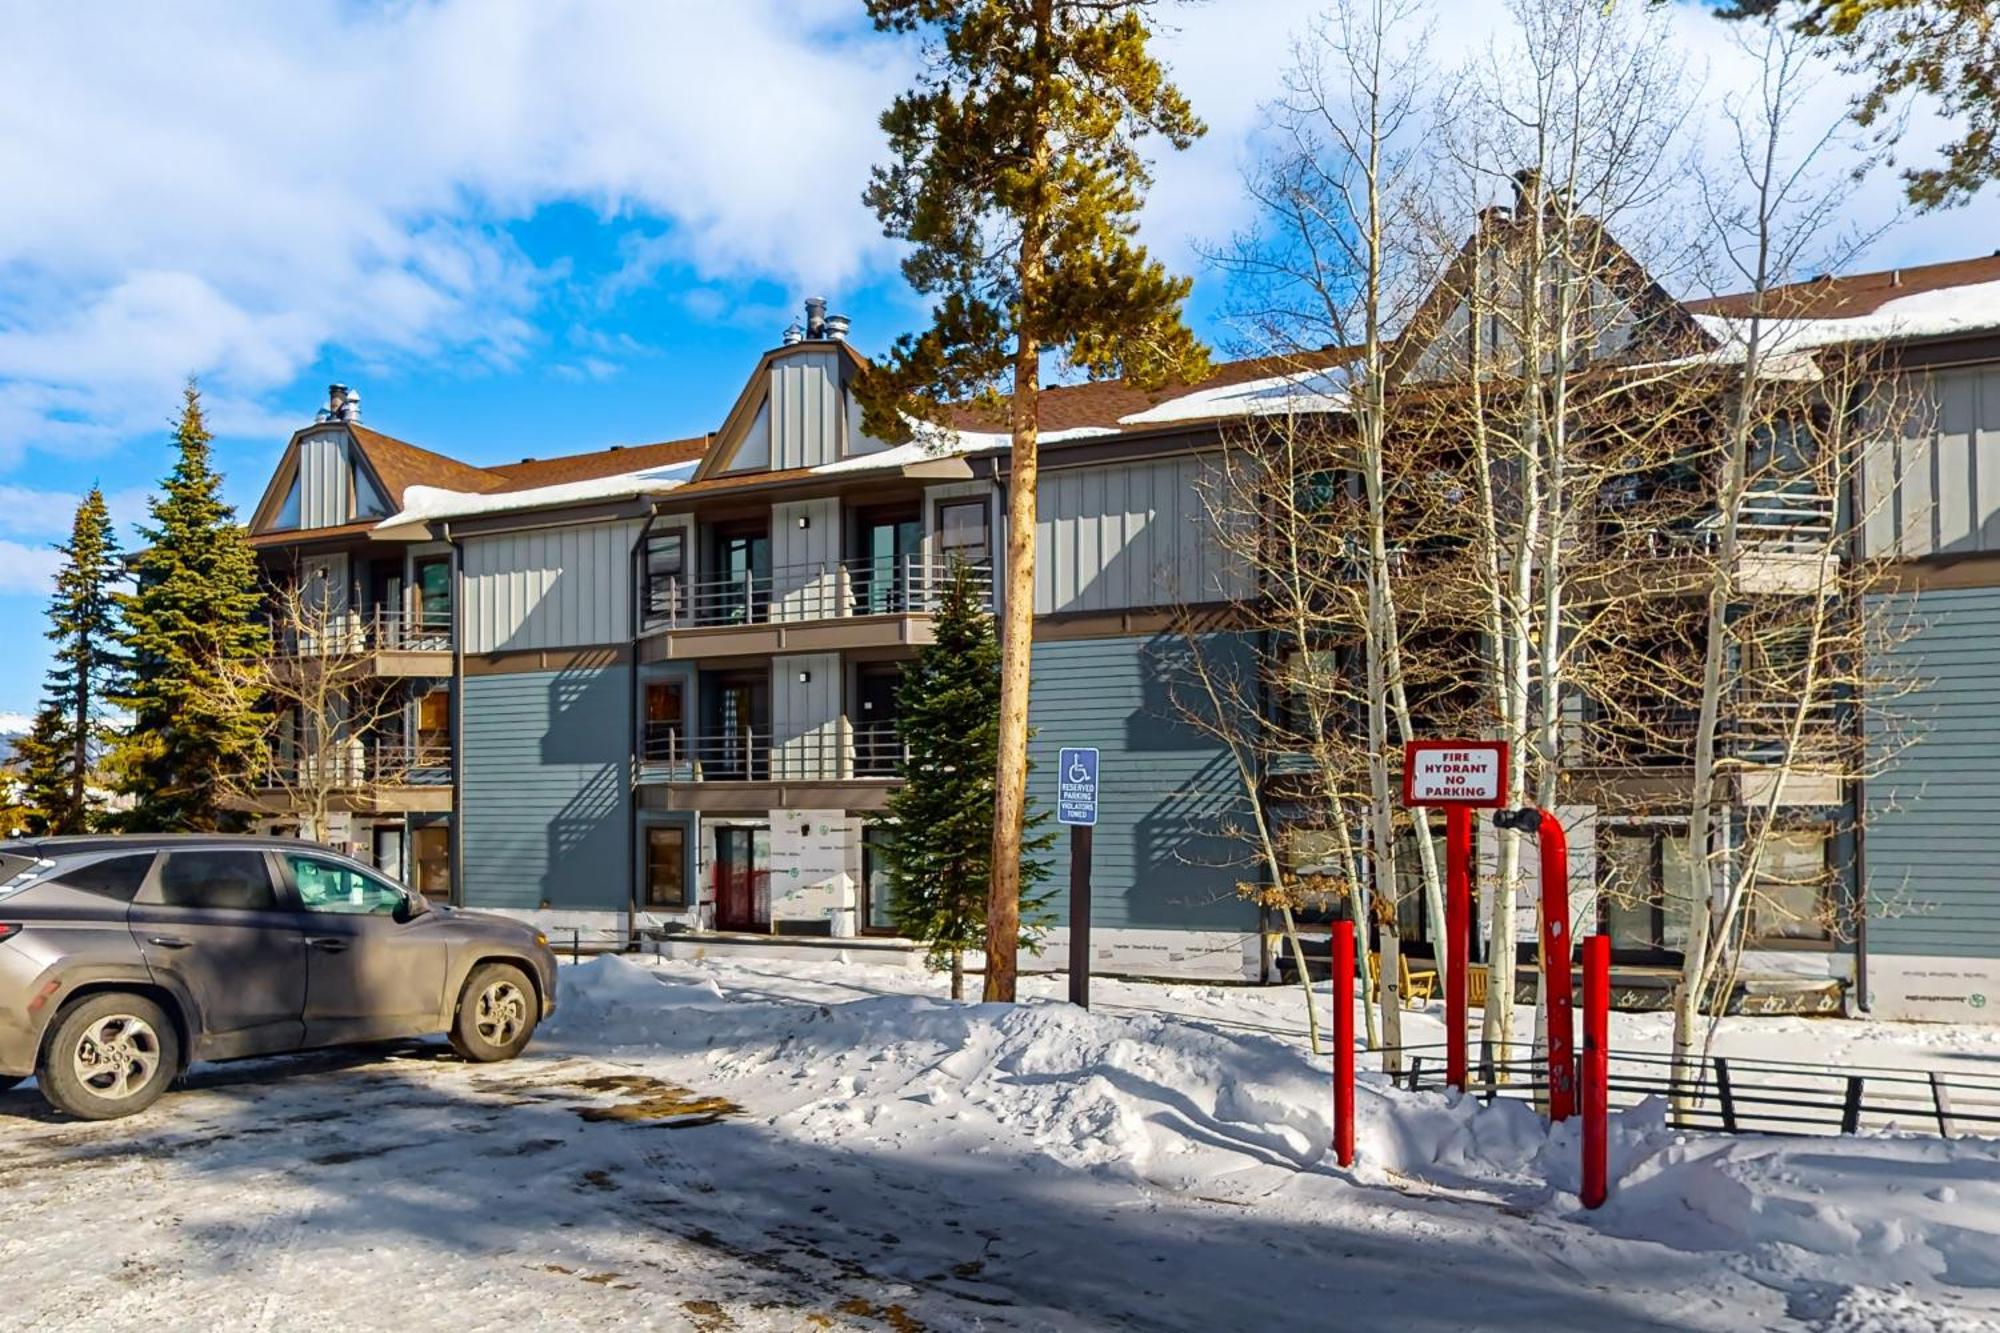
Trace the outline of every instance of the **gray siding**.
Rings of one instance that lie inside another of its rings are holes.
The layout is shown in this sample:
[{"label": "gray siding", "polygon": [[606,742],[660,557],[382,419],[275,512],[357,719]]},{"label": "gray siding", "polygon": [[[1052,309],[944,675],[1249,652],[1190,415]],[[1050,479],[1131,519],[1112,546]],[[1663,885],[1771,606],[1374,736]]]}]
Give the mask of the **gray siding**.
[{"label": "gray siding", "polygon": [[1993,762],[2000,753],[2000,589],[1940,590],[1876,601],[1892,625],[1902,624],[1904,637],[1877,664],[1889,677],[1915,689],[1886,708],[1872,732],[1879,751],[1892,755],[1889,771],[1870,782],[1866,837],[1871,953],[2000,958],[2000,789]]},{"label": "gray siding", "polygon": [[770,366],[769,428],[770,432],[770,466],[775,470],[814,466],[837,459],[843,412],[835,351],[811,350],[781,357]]},{"label": "gray siding", "polygon": [[[772,658],[772,731],[782,775],[794,777],[832,776],[821,766],[840,757],[839,743],[843,732],[842,707],[843,667],[838,653],[780,656]],[[799,675],[811,677],[801,682]]]},{"label": "gray siding", "polygon": [[[1222,747],[1187,723],[1177,711],[1176,693],[1185,699],[1185,641],[1175,636],[1040,642],[1033,648],[1031,792],[1036,808],[1053,813],[1057,752],[1063,746],[1095,746],[1100,754],[1100,819],[1094,841],[1092,922],[1102,927],[1255,929],[1257,910],[1235,894],[1236,882],[1257,877],[1245,845],[1227,832],[1243,818],[1244,804],[1234,768]],[[1239,637],[1217,635],[1203,637],[1203,651],[1246,667],[1247,648]],[[1060,837],[1050,856],[1059,919],[1067,914],[1066,845]]]},{"label": "gray siding", "polygon": [[465,680],[462,796],[464,901],[468,906],[534,909],[545,903],[556,909],[621,908],[627,904],[630,868],[628,767],[632,741],[629,667],[611,667],[470,677]]},{"label": "gray siding", "polygon": [[1197,457],[1177,457],[1138,463],[1049,471],[1042,475],[1038,500],[1036,575],[1036,613],[1092,612],[1226,601],[1249,591],[1247,572],[1223,546],[1204,506],[1202,488],[1206,463]]},{"label": "gray siding", "polygon": [[632,601],[632,547],[642,524],[626,521],[466,539],[464,544],[466,652],[477,653],[599,645],[629,639]]},{"label": "gray siding", "polygon": [[306,529],[336,526],[348,522],[352,513],[351,476],[345,435],[337,431],[329,431],[300,440],[298,461],[300,485],[300,527]]},{"label": "gray siding", "polygon": [[2000,550],[2000,364],[1913,375],[1898,389],[1905,418],[1902,430],[1867,456],[1862,474],[1861,518],[1867,554],[1913,557]]},{"label": "gray siding", "polygon": [[[782,620],[808,619],[828,612],[839,576],[840,509],[837,497],[773,504],[771,514],[774,618]],[[809,526],[798,527],[802,518]]]}]

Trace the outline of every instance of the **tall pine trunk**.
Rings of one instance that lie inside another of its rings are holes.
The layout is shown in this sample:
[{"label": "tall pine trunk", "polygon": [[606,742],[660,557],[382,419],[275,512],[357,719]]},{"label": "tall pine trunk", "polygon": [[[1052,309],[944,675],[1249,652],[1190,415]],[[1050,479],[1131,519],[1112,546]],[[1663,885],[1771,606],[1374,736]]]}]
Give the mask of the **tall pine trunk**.
[{"label": "tall pine trunk", "polygon": [[[1028,718],[1034,602],[1034,568],[1037,513],[1039,348],[1024,334],[1017,346],[1012,414],[1012,457],[1008,486],[1007,556],[1001,614],[1001,688],[995,798],[995,818],[988,911],[983,998],[988,1001],[1012,1002],[1016,994],[1021,854],[1026,800]],[[1032,255],[1024,239],[1022,268],[1039,267],[1039,251]]]}]

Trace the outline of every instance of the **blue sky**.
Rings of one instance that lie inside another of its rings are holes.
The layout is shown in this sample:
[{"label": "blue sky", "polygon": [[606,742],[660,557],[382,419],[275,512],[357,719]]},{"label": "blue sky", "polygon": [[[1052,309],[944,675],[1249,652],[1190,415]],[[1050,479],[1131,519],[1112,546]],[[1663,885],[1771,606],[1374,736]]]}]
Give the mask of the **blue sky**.
[{"label": "blue sky", "polygon": [[[202,377],[232,498],[253,501],[290,430],[309,420],[331,380],[359,388],[366,420],[383,431],[479,463],[696,434],[716,426],[750,366],[812,293],[851,316],[862,349],[877,349],[922,316],[859,193],[882,148],[874,119],[909,75],[914,51],[868,31],[855,0],[397,0],[308,0],[261,6],[194,0],[180,5],[31,6],[11,12],[0,63],[0,457],[0,625],[13,649],[0,658],[0,715],[32,709],[46,662],[41,620],[53,554],[79,494],[97,482],[128,524],[169,462],[167,426],[187,373]],[[1156,44],[1212,130],[1196,151],[1163,163],[1144,223],[1147,242],[1196,279],[1194,322],[1225,348],[1227,287],[1197,254],[1249,221],[1239,179],[1291,43],[1327,0],[1211,0],[1160,11],[1171,28]],[[1952,258],[1986,249],[1967,211],[1900,224],[1861,256],[1873,266]],[[1447,65],[1476,52],[1498,25],[1491,0],[1434,0],[1430,59]],[[1689,3],[1663,18],[1714,91],[1742,78],[1720,24]],[[1856,196],[1855,213],[1873,225],[1896,212],[1895,181],[1878,171]],[[1811,96],[1817,111],[1835,116],[1847,89],[1829,74]],[[1936,142],[1937,126],[1919,116],[1910,143]]]}]

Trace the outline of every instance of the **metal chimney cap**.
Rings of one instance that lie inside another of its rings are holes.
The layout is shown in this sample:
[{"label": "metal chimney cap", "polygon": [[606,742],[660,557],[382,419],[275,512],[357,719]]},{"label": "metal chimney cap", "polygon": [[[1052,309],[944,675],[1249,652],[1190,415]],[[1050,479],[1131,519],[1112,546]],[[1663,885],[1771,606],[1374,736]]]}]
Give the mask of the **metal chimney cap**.
[{"label": "metal chimney cap", "polygon": [[805,336],[804,330],[795,319],[783,332],[783,345],[790,346],[802,342]]},{"label": "metal chimney cap", "polygon": [[826,317],[825,326],[827,337],[837,341],[844,341],[847,337],[851,327],[850,318],[844,315],[834,314]]},{"label": "metal chimney cap", "polygon": [[826,336],[826,320],[827,302],[824,297],[813,296],[806,299],[804,303],[806,316],[805,335],[808,339],[819,339]]},{"label": "metal chimney cap", "polygon": [[350,389],[346,391],[338,411],[339,418],[346,422],[359,422],[361,414],[360,410],[361,396],[358,392]]}]

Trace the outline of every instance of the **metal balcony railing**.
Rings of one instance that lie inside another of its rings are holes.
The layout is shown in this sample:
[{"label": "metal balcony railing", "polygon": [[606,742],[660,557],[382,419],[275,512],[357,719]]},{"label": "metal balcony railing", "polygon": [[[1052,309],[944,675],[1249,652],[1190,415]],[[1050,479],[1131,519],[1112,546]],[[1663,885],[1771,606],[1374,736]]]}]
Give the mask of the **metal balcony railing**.
[{"label": "metal balcony railing", "polygon": [[891,721],[830,726],[806,735],[779,737],[767,730],[749,729],[688,739],[677,726],[648,727],[641,740],[641,775],[651,780],[675,782],[829,781],[900,777],[906,756]]},{"label": "metal balcony railing", "polygon": [[322,625],[282,627],[277,637],[277,654],[290,658],[356,656],[376,652],[450,652],[452,647],[451,615],[444,611],[411,613],[379,608],[328,614]]},{"label": "metal balcony railing", "polygon": [[[903,557],[862,557],[835,562],[781,566],[769,571],[658,585],[648,591],[645,619],[647,629],[683,629],[870,616],[935,614],[954,575],[949,562]],[[982,605],[991,606],[992,578],[989,570],[975,568],[972,574]]]},{"label": "metal balcony railing", "polygon": [[422,787],[449,786],[453,777],[449,746],[354,742],[332,745],[317,754],[276,756],[266,766],[259,785],[268,791],[307,787],[333,791],[356,791],[382,787]]}]

